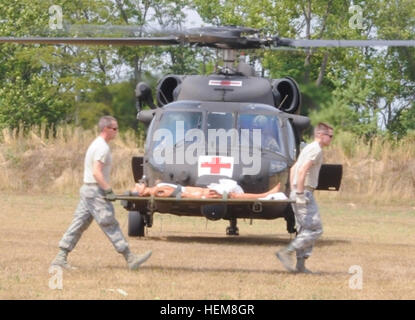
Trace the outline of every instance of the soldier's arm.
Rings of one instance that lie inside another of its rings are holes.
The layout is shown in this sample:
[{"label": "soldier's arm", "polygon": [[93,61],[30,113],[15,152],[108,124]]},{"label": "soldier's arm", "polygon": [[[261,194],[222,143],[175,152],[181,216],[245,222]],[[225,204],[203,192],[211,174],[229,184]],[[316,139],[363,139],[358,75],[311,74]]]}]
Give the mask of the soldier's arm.
[{"label": "soldier's arm", "polygon": [[110,188],[110,185],[106,182],[103,173],[104,162],[103,164],[101,161],[94,161],[93,166],[93,175],[99,186],[104,190],[106,190]]},{"label": "soldier's arm", "polygon": [[293,190],[293,185],[294,187],[293,182],[294,178],[295,170],[297,163],[296,161],[292,167],[291,166],[290,173],[290,189]]},{"label": "soldier's arm", "polygon": [[303,165],[299,167],[297,175],[297,193],[301,193],[304,192],[304,185],[306,176],[308,171],[311,167],[313,164],[312,160],[307,160]]}]

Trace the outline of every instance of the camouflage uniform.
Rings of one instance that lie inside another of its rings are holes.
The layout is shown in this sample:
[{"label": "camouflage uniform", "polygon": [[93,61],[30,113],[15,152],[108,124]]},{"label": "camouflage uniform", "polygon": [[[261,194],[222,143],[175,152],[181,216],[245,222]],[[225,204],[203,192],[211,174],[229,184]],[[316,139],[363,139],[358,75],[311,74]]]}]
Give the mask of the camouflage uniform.
[{"label": "camouflage uniform", "polygon": [[68,251],[69,253],[75,247],[82,234],[90,225],[93,219],[95,220],[114,246],[117,252],[122,253],[128,248],[128,243],[124,237],[120,228],[119,224],[115,218],[114,208],[111,202],[104,199],[104,194],[103,190],[99,188],[97,184],[90,183],[92,184],[84,184],[80,190],[80,201],[74,215],[74,219],[59,243],[59,247]]},{"label": "camouflage uniform", "polygon": [[[84,162],[84,183],[80,190],[80,200],[74,215],[72,222],[59,243],[59,252],[51,264],[67,269],[74,269],[67,261],[67,256],[69,252],[73,250],[81,237],[83,232],[89,227],[93,219],[95,220],[111,242],[115,248],[117,252],[123,255],[128,265],[129,269],[135,270],[151,256],[151,250],[141,255],[136,255],[130,252],[128,243],[123,235],[118,222],[115,217],[114,208],[111,202],[107,201],[116,197],[109,185],[106,190],[103,190],[110,181],[110,173],[112,160],[110,147],[107,142],[115,137],[118,127],[115,119],[109,116],[100,118],[99,125],[101,129],[101,133],[90,145],[87,151]],[[98,180],[102,186],[100,187]]]},{"label": "camouflage uniform", "polygon": [[[301,151],[297,160],[291,169],[290,184],[292,188],[290,198],[296,202],[291,204],[295,215],[297,234],[295,239],[286,247],[276,253],[277,258],[281,261],[284,267],[290,272],[313,273],[305,267],[305,261],[311,254],[315,241],[322,235],[323,231],[319,210],[314,197],[313,192],[318,185],[319,174],[323,161],[323,154],[322,147],[329,145],[330,141],[326,136],[332,138],[332,128],[325,124],[320,123],[315,130],[315,141],[309,144]],[[296,251],[297,262],[294,269],[291,255]]]},{"label": "camouflage uniform", "polygon": [[[313,195],[313,191],[311,189],[303,191],[308,200],[305,206],[294,202],[292,205],[295,215],[297,234],[296,238],[290,244],[296,251],[297,258],[302,258],[307,259],[311,254],[314,243],[322,234],[323,230],[318,207]],[[295,197],[295,190],[292,190],[291,198]]]}]

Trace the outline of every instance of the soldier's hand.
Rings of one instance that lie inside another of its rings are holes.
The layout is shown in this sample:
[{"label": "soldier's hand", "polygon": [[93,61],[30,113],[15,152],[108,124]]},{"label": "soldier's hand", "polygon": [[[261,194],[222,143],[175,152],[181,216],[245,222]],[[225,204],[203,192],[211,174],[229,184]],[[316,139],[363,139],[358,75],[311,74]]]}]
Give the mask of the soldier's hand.
[{"label": "soldier's hand", "polygon": [[104,191],[104,198],[109,201],[114,201],[116,200],[116,196],[113,191],[112,188],[110,188],[105,190]]},{"label": "soldier's hand", "polygon": [[295,190],[291,190],[290,194],[289,195],[289,199],[295,201],[296,201],[296,194]]},{"label": "soldier's hand", "polygon": [[305,205],[307,203],[307,199],[304,193],[296,193],[296,204],[303,205]]}]

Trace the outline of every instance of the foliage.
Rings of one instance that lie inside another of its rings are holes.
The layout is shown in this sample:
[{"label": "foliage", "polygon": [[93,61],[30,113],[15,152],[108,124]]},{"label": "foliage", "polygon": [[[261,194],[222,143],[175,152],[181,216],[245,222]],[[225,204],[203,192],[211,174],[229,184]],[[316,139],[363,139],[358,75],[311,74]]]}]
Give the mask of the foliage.
[{"label": "foliage", "polygon": [[[0,127],[17,127],[20,122],[27,125],[44,122],[55,123],[65,116],[69,106],[59,92],[59,88],[50,81],[51,74],[42,68],[42,56],[48,51],[43,48],[36,49],[24,46],[12,45],[1,45],[0,50],[0,81],[2,85],[0,89]],[[31,28],[45,24],[48,15],[42,15],[42,11],[47,9],[46,2],[33,7],[29,7],[29,1],[0,1],[0,12],[2,12],[0,30],[1,35],[13,35],[20,36],[29,33]]]},{"label": "foliage", "polygon": [[[396,131],[399,136],[403,136],[411,127],[404,119],[411,115],[415,89],[415,79],[414,48],[391,48],[387,49],[371,48],[343,48],[341,49],[307,49],[301,50],[256,52],[251,55],[261,57],[262,65],[273,78],[292,76],[299,82],[303,95],[303,114],[311,114],[314,121],[318,119],[332,122],[337,128],[369,137],[387,130]],[[306,0],[294,1],[226,1],[218,0],[210,1],[196,0],[195,5],[204,20],[216,25],[242,25],[262,29],[282,37],[317,39],[365,39],[369,38],[392,39],[409,39],[413,37],[415,25],[415,8],[412,0],[382,1],[373,0],[349,1]],[[362,9],[361,24],[353,8],[356,4]]]},{"label": "foliage", "polygon": [[[279,1],[269,0],[250,1],[246,0],[175,0],[148,0],[144,1],[128,0],[0,0],[0,36],[50,35],[55,36],[133,36],[156,35],[155,30],[168,31],[184,29],[186,20],[186,10],[196,10],[205,23],[215,25],[237,25],[256,28],[270,35],[277,34],[282,37],[317,39],[412,39],[415,32],[415,7],[412,0],[381,1],[373,0],[283,0]],[[90,128],[101,114],[112,114],[119,118],[121,128],[136,127],[133,88],[138,81],[149,80],[152,87],[156,86],[156,79],[166,73],[179,74],[211,73],[214,69],[216,55],[214,50],[182,47],[107,47],[0,45],[0,127],[16,128],[21,124],[27,127],[34,124],[56,124],[60,122],[79,124]],[[298,82],[303,94],[303,114],[311,116],[313,122],[323,120],[332,123],[336,129],[367,137],[386,133],[390,136],[400,138],[415,130],[413,123],[415,90],[415,48],[332,48],[328,49],[280,50],[252,50],[247,52],[250,62],[256,65],[259,73],[272,78],[291,76]],[[60,5],[63,10],[65,29],[52,31],[48,28],[50,5]],[[87,27],[97,25],[120,25],[124,27],[99,33]],[[350,10],[354,4],[362,9],[360,25],[356,11]],[[82,25],[80,29],[66,29],[72,25]]]}]

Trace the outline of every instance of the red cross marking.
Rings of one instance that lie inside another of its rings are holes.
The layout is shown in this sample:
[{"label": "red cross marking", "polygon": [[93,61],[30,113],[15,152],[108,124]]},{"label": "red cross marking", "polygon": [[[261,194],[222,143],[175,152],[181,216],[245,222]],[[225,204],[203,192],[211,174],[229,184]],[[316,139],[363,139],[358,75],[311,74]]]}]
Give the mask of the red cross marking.
[{"label": "red cross marking", "polygon": [[229,169],[231,168],[231,164],[229,163],[220,163],[220,158],[218,157],[212,158],[212,161],[210,162],[201,163],[201,167],[203,168],[210,167],[210,173],[213,174],[219,174],[221,169],[221,168],[225,168]]}]

